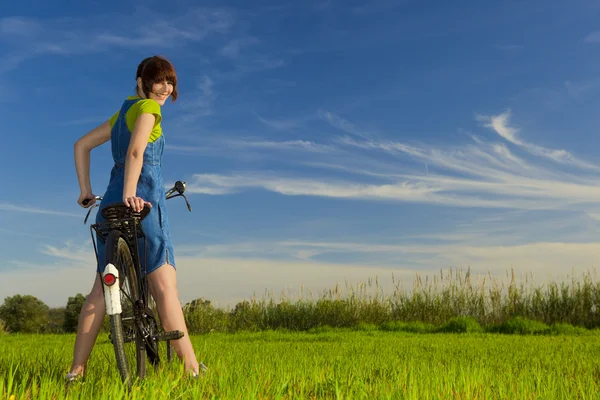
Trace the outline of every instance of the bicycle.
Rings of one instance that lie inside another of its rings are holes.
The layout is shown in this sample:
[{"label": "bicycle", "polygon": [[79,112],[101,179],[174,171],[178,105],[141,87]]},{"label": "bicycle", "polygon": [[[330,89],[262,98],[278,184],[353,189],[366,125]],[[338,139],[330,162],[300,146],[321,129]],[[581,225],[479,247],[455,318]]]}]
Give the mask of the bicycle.
[{"label": "bicycle", "polygon": [[[110,320],[110,329],[109,338],[113,345],[118,369],[122,380],[130,390],[134,376],[142,380],[146,374],[146,357],[155,368],[160,363],[159,342],[166,341],[168,362],[172,361],[173,349],[170,342],[184,336],[183,332],[177,330],[165,332],[159,326],[153,312],[146,274],[141,273],[140,253],[138,243],[141,237],[144,241],[144,262],[145,260],[145,236],[140,223],[151,210],[146,204],[141,212],[134,212],[122,202],[106,206],[101,212],[107,222],[92,224],[90,229],[96,257],[98,261],[98,253],[94,236],[94,230],[105,247],[107,264],[101,277],[107,314]],[[185,182],[178,181],[166,194],[166,199],[182,196],[185,200],[188,209],[191,213],[191,207],[184,193],[186,187]],[[89,209],[84,222],[86,224],[92,209],[99,206],[98,202]],[[102,196],[95,196],[96,201],[102,200]],[[85,206],[91,199],[82,201]],[[135,375],[132,371],[135,362]]]}]

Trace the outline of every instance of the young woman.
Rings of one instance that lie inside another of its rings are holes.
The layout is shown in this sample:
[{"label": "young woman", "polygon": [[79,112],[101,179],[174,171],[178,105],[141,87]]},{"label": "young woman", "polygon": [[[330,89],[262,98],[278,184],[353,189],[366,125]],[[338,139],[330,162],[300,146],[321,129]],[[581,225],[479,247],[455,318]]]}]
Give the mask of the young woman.
[{"label": "young woman", "polygon": [[[184,337],[172,342],[177,354],[184,362],[186,372],[190,372],[197,378],[201,366],[203,373],[206,367],[197,361],[187,330],[177,291],[174,254],[169,231],[161,164],[164,142],[161,124],[161,108],[170,96],[174,102],[177,98],[177,78],[173,65],[163,57],[155,56],[144,59],[138,66],[136,77],[137,82],[136,95],[127,97],[122,106],[111,118],[79,139],[74,146],[74,158],[80,189],[79,204],[86,209],[95,203],[90,181],[90,151],[110,140],[114,162],[107,189],[103,196],[96,218],[96,222],[103,222],[100,210],[107,205],[122,202],[135,211],[141,211],[146,203],[150,208],[150,212],[142,221],[142,227],[146,236],[146,260],[145,267],[149,283],[149,289],[156,302],[161,322],[166,331],[179,330],[184,332]],[[84,375],[86,364],[102,324],[105,313],[105,305],[100,277],[97,272],[93,286],[81,310],[74,349],[74,358],[66,380],[70,381]],[[105,265],[103,244],[98,241],[98,273],[103,271]],[[86,205],[82,204],[84,200],[91,200]]]}]

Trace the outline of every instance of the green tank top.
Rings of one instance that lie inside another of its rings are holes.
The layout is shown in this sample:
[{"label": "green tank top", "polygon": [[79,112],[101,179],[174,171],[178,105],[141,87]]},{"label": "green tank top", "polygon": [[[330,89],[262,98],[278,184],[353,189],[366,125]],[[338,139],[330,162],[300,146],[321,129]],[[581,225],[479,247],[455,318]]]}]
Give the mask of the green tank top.
[{"label": "green tank top", "polygon": [[[155,115],[156,120],[149,138],[150,143],[155,142],[162,134],[161,120],[162,118],[160,106],[155,100],[142,98],[138,96],[129,96],[126,100],[131,100],[140,99],[130,107],[125,116],[127,126],[130,132],[133,132],[136,121],[139,116],[144,113],[151,113]],[[111,130],[119,115],[119,110],[109,119]]]}]

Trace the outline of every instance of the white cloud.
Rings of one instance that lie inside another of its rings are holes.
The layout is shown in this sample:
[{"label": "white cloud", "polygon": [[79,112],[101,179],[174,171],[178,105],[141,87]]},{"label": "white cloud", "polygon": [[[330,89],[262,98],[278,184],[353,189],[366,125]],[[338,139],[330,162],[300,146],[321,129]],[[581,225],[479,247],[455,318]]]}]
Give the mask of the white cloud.
[{"label": "white cloud", "polygon": [[[489,141],[472,134],[473,142],[460,145],[433,147],[422,144],[410,144],[374,138],[349,121],[329,113],[321,113],[325,121],[352,135],[325,137],[323,142],[300,140],[279,141],[234,139],[212,143],[209,148],[226,150],[226,156],[238,159],[249,154],[249,149],[261,152],[255,157],[275,159],[297,166],[309,167],[321,173],[302,177],[302,171],[291,174],[276,172],[248,171],[226,174],[196,174],[188,187],[191,193],[229,194],[249,189],[261,189],[284,195],[296,195],[365,200],[404,201],[428,204],[464,207],[485,207],[527,210],[551,209],[558,210],[586,210],[600,201],[600,187],[595,176],[599,166],[580,159],[565,150],[548,149],[525,141],[517,129],[509,124],[509,111],[498,115],[476,118],[510,144],[517,146],[511,149],[503,142]],[[332,172],[345,173],[343,178],[335,177]],[[287,157],[287,151],[295,151],[296,157]],[[555,163],[543,162],[549,159]]]},{"label": "white cloud", "polygon": [[354,136],[364,139],[370,139],[374,136],[372,134],[364,131],[357,126],[353,123],[331,112],[324,110],[319,110],[318,116],[336,128]]},{"label": "white cloud", "polygon": [[291,140],[283,141],[261,140],[228,139],[223,142],[228,146],[226,147],[235,147],[243,149],[249,149],[253,148],[264,149],[269,149],[281,151],[291,150],[304,152],[317,153],[324,153],[328,154],[337,151],[335,147],[328,145],[320,144],[313,141],[305,140]]},{"label": "white cloud", "polygon": [[185,111],[185,115],[179,116],[178,121],[188,122],[197,120],[198,118],[205,117],[215,114],[214,105],[217,95],[214,90],[214,82],[208,75],[203,75],[196,83],[197,92],[192,94],[192,98],[181,105],[181,108]]},{"label": "white cloud", "polygon": [[0,203],[0,211],[20,212],[27,213],[42,214],[58,216],[62,216],[75,217],[82,218],[82,215],[73,213],[44,209],[32,206],[26,206],[7,203]]},{"label": "white cloud", "polygon": [[430,174],[426,176],[406,175],[403,181],[394,183],[370,184],[343,180],[285,177],[258,173],[233,175],[211,174],[196,174],[188,186],[189,193],[206,193],[208,189],[215,193],[230,194],[246,189],[262,189],[285,195],[295,196],[299,195],[368,200],[403,201],[463,207],[484,207],[526,209],[532,210],[541,209],[562,208],[578,203],[596,204],[600,199],[600,186],[589,185],[566,182],[537,180],[513,176],[510,180],[496,182],[450,177]]},{"label": "white cloud", "polygon": [[[187,186],[192,194],[203,188],[225,189],[229,191],[234,191],[245,188],[261,188],[285,195],[306,195],[342,198],[403,200],[414,201],[426,201],[437,189],[421,184],[414,184],[407,182],[396,184],[387,184],[379,185],[355,183],[346,181],[321,180],[302,178],[287,178],[257,174],[232,175],[228,176],[217,174],[194,174],[194,180]],[[447,201],[453,201],[449,197]]]},{"label": "white cloud", "polygon": [[479,117],[480,120],[487,121],[484,126],[491,128],[499,135],[508,141],[523,148],[533,154],[539,156],[551,159],[556,162],[594,170],[600,170],[599,166],[578,159],[567,151],[562,149],[550,149],[523,141],[518,134],[518,129],[512,127],[508,124],[511,114],[509,110],[499,115],[488,117]]},{"label": "white cloud", "polygon": [[245,47],[246,47],[260,43],[260,41],[257,37],[247,36],[232,40],[225,45],[220,51],[221,54],[227,57],[234,58],[238,57]]},{"label": "white cloud", "polygon": [[487,118],[483,117],[482,119],[486,119],[490,121],[484,125],[491,128],[494,130],[501,136],[508,141],[515,144],[519,145],[523,145],[523,143],[518,137],[517,133],[517,129],[508,126],[508,121],[510,117],[510,111],[505,112],[505,113]]},{"label": "white cloud", "polygon": [[[303,140],[299,139],[278,141],[274,140],[221,137],[204,139],[202,144],[186,145],[174,145],[170,144],[166,145],[167,150],[185,154],[194,155],[209,154],[214,155],[218,154],[223,157],[229,157],[239,160],[245,157],[252,157],[252,151],[259,153],[256,157],[264,159],[269,158],[277,159],[281,158],[290,160],[284,153],[293,152],[304,153],[305,156],[329,157],[336,154],[340,153],[340,149],[336,146],[319,143],[309,140]],[[297,160],[304,163],[303,158],[298,158]]]},{"label": "white cloud", "polygon": [[42,249],[42,253],[60,260],[62,261],[66,261],[75,265],[88,265],[96,263],[95,255],[93,249],[93,242],[90,240],[81,245],[77,245],[70,242],[65,243],[64,247],[58,247],[50,245],[44,245]]},{"label": "white cloud", "polygon": [[[132,48],[147,47],[155,49],[180,47],[192,42],[202,41],[211,35],[228,35],[235,23],[233,14],[224,9],[197,8],[187,9],[185,13],[178,15],[167,15],[139,8],[132,15],[124,14],[120,15],[108,14],[98,15],[83,19],[77,18],[42,19],[12,17],[0,18],[0,29],[4,40],[19,50],[11,55],[8,61],[4,60],[0,68],[0,72],[14,68],[27,59],[44,54],[57,54],[64,55],[101,52],[116,48]],[[140,25],[138,21],[155,21],[150,25]]]},{"label": "white cloud", "polygon": [[588,216],[594,220],[599,221],[600,221],[600,212],[590,212],[589,211]]},{"label": "white cloud", "polygon": [[33,19],[24,17],[6,17],[0,19],[0,32],[5,35],[9,36],[10,35],[25,37],[33,35],[37,33],[42,28],[39,22]]},{"label": "white cloud", "polygon": [[600,79],[594,78],[596,79],[590,79],[579,81],[566,81],[564,84],[567,91],[570,96],[576,99],[580,99],[587,95],[597,92],[600,88]]},{"label": "white cloud", "polygon": [[598,32],[593,32],[586,36],[586,37],[584,40],[585,42],[590,43],[600,43],[600,31]]},{"label": "white cloud", "polygon": [[297,119],[267,119],[255,113],[258,120],[265,125],[271,128],[278,130],[287,130],[297,128],[301,125],[301,120]]}]

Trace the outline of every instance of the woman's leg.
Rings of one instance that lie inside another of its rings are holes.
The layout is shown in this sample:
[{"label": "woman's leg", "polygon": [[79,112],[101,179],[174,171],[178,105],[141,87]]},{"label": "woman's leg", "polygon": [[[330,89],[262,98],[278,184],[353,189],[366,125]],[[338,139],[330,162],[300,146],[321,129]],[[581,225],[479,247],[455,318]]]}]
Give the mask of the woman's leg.
[{"label": "woman's leg", "polygon": [[78,325],[74,350],[74,355],[72,365],[70,371],[71,374],[78,374],[83,376],[85,372],[85,367],[94,345],[98,334],[102,326],[105,313],[105,306],[101,281],[99,275],[97,274],[91,291],[87,297],[80,312]]},{"label": "woman's leg", "polygon": [[168,264],[165,264],[156,270],[148,274],[149,289],[156,302],[157,307],[160,319],[164,330],[167,331],[179,330],[185,334],[181,339],[171,341],[179,358],[183,360],[186,373],[190,370],[197,374],[199,373],[199,365],[194,352],[188,333],[178,294],[176,282],[176,272],[174,267]]}]

